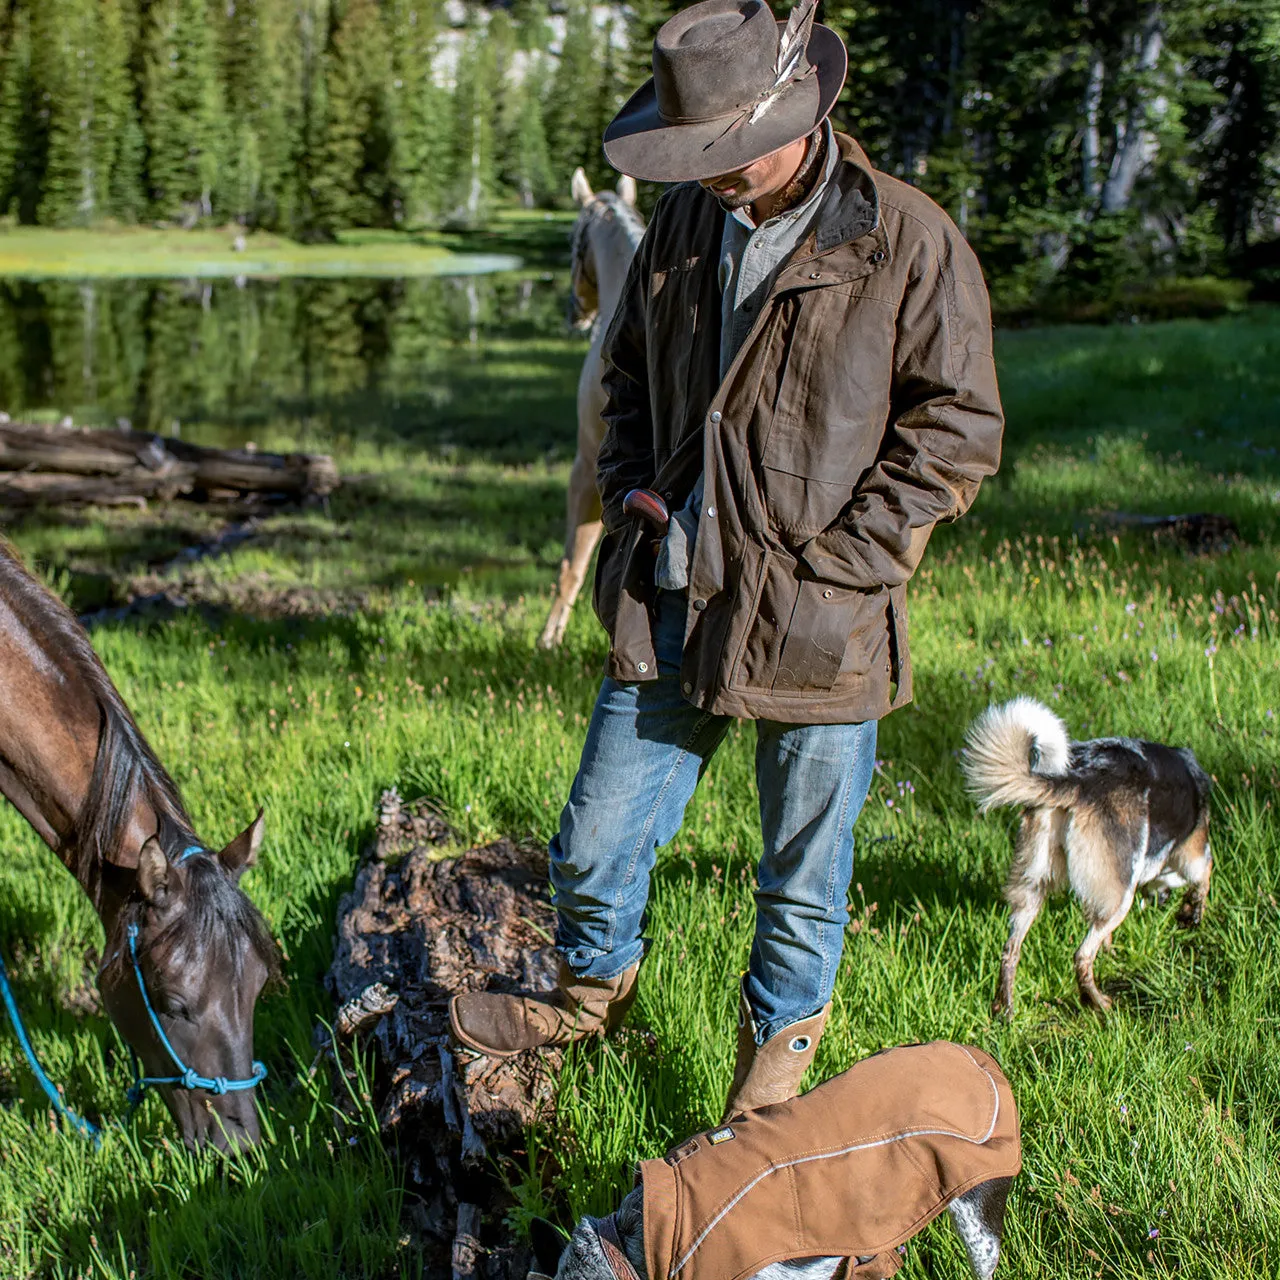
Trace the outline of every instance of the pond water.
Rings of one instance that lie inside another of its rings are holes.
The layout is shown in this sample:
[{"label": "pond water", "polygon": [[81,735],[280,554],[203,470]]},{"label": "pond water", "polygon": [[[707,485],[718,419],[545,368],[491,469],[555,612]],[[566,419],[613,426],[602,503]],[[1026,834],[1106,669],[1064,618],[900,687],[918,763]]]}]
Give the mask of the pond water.
[{"label": "pond water", "polygon": [[514,460],[572,453],[572,431],[565,428],[565,398],[584,345],[564,329],[565,276],[561,273],[403,279],[256,279],[40,281],[0,278],[0,409],[16,419],[72,417],[78,425],[118,423],[221,445],[287,440],[299,447],[341,450],[344,440],[412,440],[419,445]]}]

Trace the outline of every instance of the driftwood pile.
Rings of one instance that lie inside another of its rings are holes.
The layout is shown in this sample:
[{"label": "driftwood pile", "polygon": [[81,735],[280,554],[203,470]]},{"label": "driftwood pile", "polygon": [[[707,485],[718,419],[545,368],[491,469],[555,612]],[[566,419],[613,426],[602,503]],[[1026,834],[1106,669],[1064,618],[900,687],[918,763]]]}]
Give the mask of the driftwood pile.
[{"label": "driftwood pile", "polygon": [[323,498],[340,484],[337,469],[327,455],[213,449],[145,432],[12,423],[0,415],[0,508],[19,509],[75,504],[146,506],[147,502],[188,498],[208,502],[238,502],[250,497],[260,501]]},{"label": "driftwood pile", "polygon": [[502,1194],[491,1161],[521,1145],[526,1125],[552,1119],[558,1054],[524,1054],[502,1062],[454,1053],[448,1042],[447,1005],[450,995],[469,990],[546,990],[554,985],[556,958],[550,942],[555,920],[547,890],[545,851],[502,840],[449,858],[441,854],[452,833],[424,801],[406,805],[393,789],[382,796],[377,837],[360,865],[353,889],[339,903],[337,947],[328,980],[338,1006],[334,1029],[335,1068],[342,1070],[346,1041],[360,1035],[374,1050],[376,1070],[374,1103],[385,1135],[396,1143],[416,1198],[412,1219],[427,1253],[428,1275],[450,1274],[457,1280],[502,1280],[527,1274],[528,1254],[504,1229]]}]

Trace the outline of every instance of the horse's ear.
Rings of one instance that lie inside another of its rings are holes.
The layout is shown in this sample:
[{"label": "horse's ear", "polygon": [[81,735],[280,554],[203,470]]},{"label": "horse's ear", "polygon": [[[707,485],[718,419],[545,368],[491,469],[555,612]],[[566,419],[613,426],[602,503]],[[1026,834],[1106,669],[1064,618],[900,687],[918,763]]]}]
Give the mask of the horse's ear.
[{"label": "horse's ear", "polygon": [[623,175],[616,186],[617,193],[624,203],[633,209],[637,203],[638,195],[635,179],[628,175]]},{"label": "horse's ear", "polygon": [[238,880],[245,870],[254,864],[264,836],[265,828],[264,810],[260,808],[253,822],[220,851],[218,858],[223,867],[232,878]]},{"label": "horse's ear", "polygon": [[545,1219],[536,1216],[530,1223],[530,1238],[534,1255],[536,1270],[541,1274],[552,1277],[556,1275],[561,1257],[569,1239],[562,1229]]},{"label": "horse's ear", "polygon": [[156,907],[165,907],[176,887],[176,874],[158,840],[153,836],[146,839],[139,852],[138,871],[138,883],[144,897],[149,904]]},{"label": "horse's ear", "polygon": [[576,204],[581,207],[586,205],[594,199],[594,194],[583,167],[577,167],[573,174],[571,184],[571,192]]}]

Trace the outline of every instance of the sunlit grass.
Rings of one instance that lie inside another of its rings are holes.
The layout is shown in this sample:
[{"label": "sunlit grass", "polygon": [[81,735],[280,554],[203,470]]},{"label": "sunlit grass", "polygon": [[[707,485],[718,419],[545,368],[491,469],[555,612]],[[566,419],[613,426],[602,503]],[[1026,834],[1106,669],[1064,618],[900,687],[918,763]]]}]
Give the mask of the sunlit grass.
[{"label": "sunlit grass", "polygon": [[[1280,326],[1271,312],[1219,324],[1005,334],[999,352],[1010,421],[1007,465],[964,522],[938,531],[910,598],[917,701],[882,725],[879,771],[859,826],[852,925],[817,1073],[830,1074],[883,1045],[942,1036],[979,1043],[1001,1059],[1021,1106],[1025,1170],[1013,1197],[1004,1276],[1276,1275],[1280,1257],[1280,873],[1277,869],[1280,687],[1277,439]],[[244,881],[288,950],[289,989],[261,1003],[256,1046],[272,1072],[264,1093],[271,1138],[260,1153],[231,1168],[184,1155],[153,1100],[133,1133],[111,1135],[102,1154],[51,1131],[11,1036],[0,1037],[0,1274],[187,1277],[412,1275],[417,1258],[400,1240],[398,1170],[365,1127],[341,1132],[307,1068],[314,1023],[333,1012],[320,980],[329,961],[334,915],[385,786],[436,798],[466,843],[505,834],[548,839],[575,768],[605,651],[585,600],[558,655],[535,651],[558,549],[565,448],[549,416],[500,462],[414,446],[413,436],[333,445],[346,470],[370,475],[324,513],[277,518],[281,532],[208,565],[209,591],[228,590],[222,610],[99,627],[94,642],[212,842],[228,839],[265,803],[270,836],[261,864]],[[1070,959],[1085,926],[1069,901],[1052,904],[1027,940],[1011,1026],[987,1017],[1005,925],[999,887],[1011,850],[1012,815],[974,816],[955,760],[966,724],[987,702],[1023,691],[1047,701],[1079,736],[1127,732],[1192,746],[1214,778],[1215,880],[1203,928],[1182,934],[1168,909],[1134,908],[1098,969],[1117,1006],[1105,1023],[1078,1010]],[[525,1207],[562,1218],[607,1208],[630,1186],[631,1165],[718,1116],[732,1061],[734,980],[746,962],[751,926],[750,872],[760,847],[749,724],[732,730],[656,874],[648,957],[630,1033],[572,1056],[561,1086],[561,1120],[509,1168]],[[9,808],[0,811],[0,937],[41,1054],[74,1103],[96,1115],[120,1115],[129,1066],[105,1020],[69,998],[89,981],[100,929],[77,889]],[[1219,511],[1237,520],[1245,542],[1222,557],[1191,557],[1134,532],[1098,532],[1107,512]],[[53,568],[118,563],[147,521],[18,526],[16,539]],[[366,609],[266,621],[237,606],[233,586],[299,582],[362,593]],[[961,1277],[964,1261],[945,1231],[932,1229],[909,1249],[904,1276]],[[476,383],[460,410],[484,433],[505,429],[506,402],[488,418]],[[568,420],[575,369],[563,358],[551,400]],[[1138,362],[1159,357],[1169,374],[1137,376]],[[1249,395],[1249,429],[1234,419],[1238,391]]]}]

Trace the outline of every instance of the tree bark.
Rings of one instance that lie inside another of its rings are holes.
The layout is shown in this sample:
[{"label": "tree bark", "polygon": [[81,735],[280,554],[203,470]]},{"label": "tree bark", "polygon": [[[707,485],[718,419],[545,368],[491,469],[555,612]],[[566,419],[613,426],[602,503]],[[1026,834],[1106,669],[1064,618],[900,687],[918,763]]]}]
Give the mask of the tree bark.
[{"label": "tree bark", "polygon": [[[1104,214],[1119,213],[1128,208],[1137,179],[1150,159],[1154,140],[1146,125],[1150,102],[1145,85],[1139,83],[1135,88],[1120,134],[1108,177],[1102,189],[1101,207]],[[1144,21],[1140,38],[1137,72],[1140,77],[1150,76],[1157,66],[1164,42],[1164,16],[1159,3],[1149,8]]]},{"label": "tree bark", "polygon": [[1105,65],[1100,53],[1095,50],[1092,54],[1084,102],[1085,129],[1082,144],[1082,185],[1085,198],[1091,202],[1099,195],[1098,170],[1101,150],[1099,128],[1099,116],[1104,85]]}]

